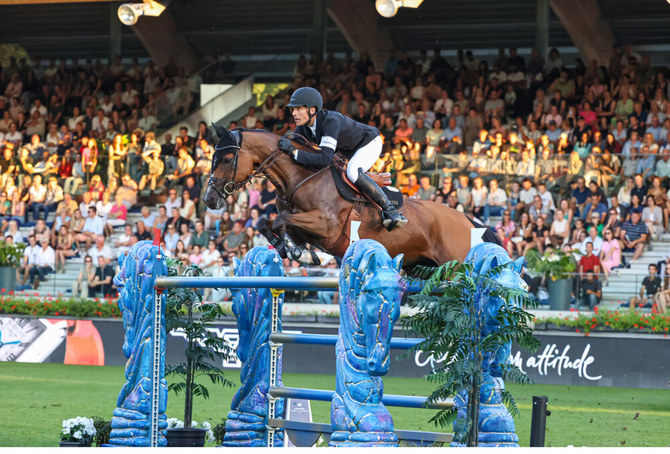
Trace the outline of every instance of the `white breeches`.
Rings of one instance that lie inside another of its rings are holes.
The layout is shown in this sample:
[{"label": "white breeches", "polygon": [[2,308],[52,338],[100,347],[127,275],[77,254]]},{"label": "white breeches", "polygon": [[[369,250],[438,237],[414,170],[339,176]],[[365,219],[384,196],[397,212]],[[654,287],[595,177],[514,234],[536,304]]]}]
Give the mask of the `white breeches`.
[{"label": "white breeches", "polygon": [[347,177],[351,182],[355,183],[358,178],[358,169],[362,169],[365,173],[373,166],[381,154],[383,146],[383,141],[380,135],[378,136],[366,145],[356,151],[354,155],[349,160],[346,173]]}]

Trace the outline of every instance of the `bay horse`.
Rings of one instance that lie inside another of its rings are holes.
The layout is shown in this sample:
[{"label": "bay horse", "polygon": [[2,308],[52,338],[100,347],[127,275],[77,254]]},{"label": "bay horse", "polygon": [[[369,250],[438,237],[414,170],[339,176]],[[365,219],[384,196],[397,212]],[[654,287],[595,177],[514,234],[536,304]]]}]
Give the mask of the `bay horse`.
[{"label": "bay horse", "polygon": [[[303,254],[300,247],[308,243],[341,258],[350,244],[350,226],[352,221],[359,221],[358,237],[362,239],[374,239],[382,244],[392,257],[403,253],[406,266],[418,264],[437,265],[456,259],[463,261],[470,249],[472,228],[486,226],[478,224],[459,211],[435,202],[404,198],[404,204],[400,210],[409,222],[405,227],[388,231],[383,227],[378,209],[369,204],[353,203],[341,197],[329,168],[315,169],[305,167],[295,162],[292,157],[278,149],[278,141],[287,139],[266,131],[238,129],[230,131],[218,125],[213,125],[220,138],[213,157],[211,174],[204,199],[209,209],[220,209],[226,206],[226,198],[241,188],[254,177],[264,176],[276,186],[278,216],[273,222],[258,229],[271,243],[285,246],[289,258],[296,260]],[[496,235],[488,228],[482,240],[500,244]],[[294,146],[307,151],[318,152],[301,143],[292,140]],[[312,252],[312,262],[318,260]]]}]

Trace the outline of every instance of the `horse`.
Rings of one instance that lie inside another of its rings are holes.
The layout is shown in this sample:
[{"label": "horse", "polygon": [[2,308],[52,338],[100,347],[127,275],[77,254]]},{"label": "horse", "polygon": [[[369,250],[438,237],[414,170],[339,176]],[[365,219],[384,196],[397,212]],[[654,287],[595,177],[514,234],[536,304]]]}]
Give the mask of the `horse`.
[{"label": "horse", "polygon": [[[272,297],[269,289],[246,288],[233,290],[233,301],[232,310],[236,317],[239,336],[236,355],[243,364],[240,372],[241,386],[234,395],[225,425],[226,430],[222,446],[239,447],[267,447],[267,433],[269,370],[268,366],[270,353],[269,336],[272,329]],[[284,276],[282,262],[275,250],[262,246],[257,246],[249,251],[242,261],[235,258],[234,268],[236,276]],[[283,446],[283,431],[277,430],[274,435],[274,446]],[[283,415],[284,399],[277,399],[275,406],[277,415]],[[281,386],[281,361],[278,361],[277,386]],[[281,313],[283,294],[279,301],[279,313]],[[281,318],[277,329],[281,332]],[[281,355],[281,348],[277,354]]]},{"label": "horse", "polygon": [[[287,139],[265,131],[238,129],[230,131],[218,125],[214,126],[220,138],[215,148],[211,173],[204,199],[210,209],[220,209],[226,206],[226,198],[241,188],[254,177],[264,176],[277,187],[277,206],[279,214],[275,220],[258,228],[284,256],[297,260],[303,254],[301,247],[308,243],[339,257],[343,256],[352,239],[349,229],[352,221],[360,221],[358,236],[362,239],[375,239],[385,247],[391,256],[404,254],[406,265],[422,264],[438,265],[454,259],[464,260],[471,246],[471,229],[485,227],[456,210],[438,203],[405,198],[401,211],[409,221],[405,227],[388,231],[383,227],[378,209],[370,204],[352,203],[340,196],[330,168],[312,169],[300,165],[278,148],[278,141]],[[501,244],[496,235],[488,228],[483,236],[484,241]],[[315,151],[309,147],[292,139],[294,146],[304,150]],[[316,254],[311,254],[312,263],[317,261]]]},{"label": "horse", "polygon": [[[146,240],[137,243],[131,247],[127,256],[119,255],[118,260],[120,269],[114,278],[114,284],[119,290],[118,306],[122,313],[124,330],[123,352],[128,359],[125,371],[126,381],[118,396],[117,407],[113,412],[109,444],[115,446],[151,446],[150,428],[153,356],[152,345],[154,297],[154,285],[156,276],[167,275],[167,266],[165,260],[159,257],[159,247]],[[168,393],[166,380],[164,376],[165,366],[165,355],[160,355],[160,374],[158,418],[158,446],[163,447],[168,444],[164,432],[167,426],[165,413]],[[165,325],[165,305],[160,315],[160,351],[164,353],[166,340]]]},{"label": "horse", "polygon": [[402,254],[392,260],[381,244],[373,240],[362,240],[355,243],[347,250],[342,264],[343,270],[340,275],[340,323],[336,348],[336,390],[331,403],[331,424],[333,429],[330,445],[350,447],[359,446],[398,446],[398,439],[394,431],[392,416],[381,402],[383,394],[383,382],[381,377],[388,372],[390,364],[390,343],[394,324],[400,314],[400,303],[404,288],[399,272],[402,266]]}]

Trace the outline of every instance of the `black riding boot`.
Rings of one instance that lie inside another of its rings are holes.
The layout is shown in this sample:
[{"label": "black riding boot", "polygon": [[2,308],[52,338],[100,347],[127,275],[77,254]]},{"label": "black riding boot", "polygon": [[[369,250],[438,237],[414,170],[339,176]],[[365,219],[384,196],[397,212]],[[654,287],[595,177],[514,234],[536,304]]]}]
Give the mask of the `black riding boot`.
[{"label": "black riding boot", "polygon": [[408,221],[394,206],[380,187],[365,173],[359,168],[359,175],[355,184],[357,188],[367,195],[383,209],[383,225],[390,231],[397,227],[402,227],[406,225]]}]

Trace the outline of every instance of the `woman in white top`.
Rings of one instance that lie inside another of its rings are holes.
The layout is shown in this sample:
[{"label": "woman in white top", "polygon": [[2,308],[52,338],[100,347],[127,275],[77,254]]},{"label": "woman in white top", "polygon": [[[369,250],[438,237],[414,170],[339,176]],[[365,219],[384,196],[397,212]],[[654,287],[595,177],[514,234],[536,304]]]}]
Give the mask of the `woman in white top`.
[{"label": "woman in white top", "polygon": [[626,208],[630,207],[631,203],[631,191],[634,186],[634,182],[632,177],[627,177],[625,181],[625,185],[620,188],[618,192],[617,197],[620,205]]},{"label": "woman in white top", "polygon": [[180,215],[186,219],[190,221],[195,221],[195,213],[196,209],[194,202],[191,200],[189,191],[184,189],[182,197],[182,206],[180,209]]},{"label": "woman in white top", "polygon": [[481,177],[478,177],[473,180],[474,187],[471,192],[472,197],[473,215],[478,218],[483,215],[484,206],[486,202],[488,191],[487,187],[483,185],[483,181]]},{"label": "woman in white top", "polygon": [[555,248],[560,248],[569,237],[570,235],[570,227],[568,222],[562,209],[558,208],[555,213],[554,220],[552,223],[550,231],[550,237],[551,241]]},{"label": "woman in white top", "polygon": [[656,203],[654,197],[647,197],[647,205],[642,212],[642,220],[646,225],[649,232],[652,237],[656,236],[659,237],[664,232],[663,219],[663,211]]}]

